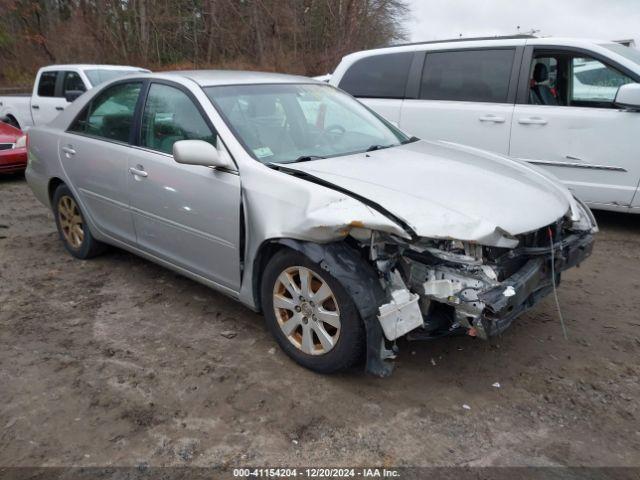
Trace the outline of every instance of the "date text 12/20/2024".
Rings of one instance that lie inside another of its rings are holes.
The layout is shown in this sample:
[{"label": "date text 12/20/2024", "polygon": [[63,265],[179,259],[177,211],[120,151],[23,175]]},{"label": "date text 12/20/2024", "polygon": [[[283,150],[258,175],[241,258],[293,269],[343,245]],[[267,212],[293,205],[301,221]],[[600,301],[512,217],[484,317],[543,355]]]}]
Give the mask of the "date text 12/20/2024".
[{"label": "date text 12/20/2024", "polygon": [[378,468],[238,468],[233,470],[233,476],[237,478],[327,478],[400,478],[400,472],[394,469]]}]

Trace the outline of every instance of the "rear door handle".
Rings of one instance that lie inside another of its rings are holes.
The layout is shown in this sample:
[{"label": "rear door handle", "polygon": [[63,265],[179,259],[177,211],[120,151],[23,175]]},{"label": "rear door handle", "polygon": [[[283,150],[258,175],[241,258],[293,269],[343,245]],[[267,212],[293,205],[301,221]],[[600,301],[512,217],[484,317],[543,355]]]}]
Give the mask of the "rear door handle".
[{"label": "rear door handle", "polygon": [[62,151],[68,155],[66,156],[71,156],[76,154],[76,151],[70,146],[66,146],[61,148]]},{"label": "rear door handle", "polygon": [[37,105],[32,105],[31,108],[34,109],[39,109],[39,106]]},{"label": "rear door handle", "polygon": [[539,117],[527,117],[523,118],[519,118],[518,123],[523,124],[544,125],[548,123],[546,119]]},{"label": "rear door handle", "polygon": [[64,110],[64,107],[59,106],[55,107],[56,109],[56,110],[60,111]]},{"label": "rear door handle", "polygon": [[505,122],[505,118],[491,114],[490,114],[479,117],[479,121],[484,122],[503,123]]},{"label": "rear door handle", "polygon": [[135,168],[131,167],[130,169],[129,167],[129,172],[133,175],[140,177],[146,178],[148,175],[148,173],[142,169],[138,168]]}]

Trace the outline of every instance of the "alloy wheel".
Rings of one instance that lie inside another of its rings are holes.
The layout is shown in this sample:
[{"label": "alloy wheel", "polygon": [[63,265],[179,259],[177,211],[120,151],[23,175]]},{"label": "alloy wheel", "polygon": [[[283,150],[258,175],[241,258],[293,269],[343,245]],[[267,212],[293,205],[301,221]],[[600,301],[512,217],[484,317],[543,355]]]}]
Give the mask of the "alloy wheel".
[{"label": "alloy wheel", "polygon": [[78,207],[75,201],[71,196],[64,195],[59,198],[57,209],[58,211],[58,217],[61,229],[64,237],[67,242],[72,248],[77,249],[81,247],[84,240],[84,231],[83,220]]},{"label": "alloy wheel", "polygon": [[340,313],[337,301],[328,283],[316,273],[306,267],[294,266],[286,269],[278,277],[273,288],[273,303],[276,319],[283,333],[294,346],[303,352],[310,355],[323,355],[333,349],[337,342],[340,334]]}]

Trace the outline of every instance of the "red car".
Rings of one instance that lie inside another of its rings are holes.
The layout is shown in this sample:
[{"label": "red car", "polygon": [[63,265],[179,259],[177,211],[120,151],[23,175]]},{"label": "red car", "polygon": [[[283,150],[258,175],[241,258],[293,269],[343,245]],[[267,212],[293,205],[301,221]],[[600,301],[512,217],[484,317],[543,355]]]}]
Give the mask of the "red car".
[{"label": "red car", "polygon": [[0,174],[5,173],[17,173],[25,170],[27,163],[26,135],[20,130],[0,121]]}]

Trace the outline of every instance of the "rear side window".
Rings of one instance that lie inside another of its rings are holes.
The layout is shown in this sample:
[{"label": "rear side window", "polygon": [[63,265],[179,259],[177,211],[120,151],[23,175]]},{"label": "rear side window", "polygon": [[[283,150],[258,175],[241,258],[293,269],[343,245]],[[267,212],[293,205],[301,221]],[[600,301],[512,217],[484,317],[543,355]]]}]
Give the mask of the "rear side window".
[{"label": "rear side window", "polygon": [[373,98],[392,98],[399,99],[404,98],[409,68],[413,58],[413,52],[403,52],[366,57],[357,61],[346,71],[338,87],[356,97]]},{"label": "rear side window", "polygon": [[48,71],[41,74],[38,86],[38,96],[43,97],[55,97],[55,92],[56,79],[59,72],[52,71]]},{"label": "rear side window", "polygon": [[138,82],[118,84],[108,88],[96,96],[89,105],[74,122],[69,130],[73,132],[125,143],[129,143],[136,104],[140,93],[142,84]]},{"label": "rear side window", "polygon": [[507,101],[507,97],[515,53],[515,49],[498,49],[494,50],[478,50],[443,52],[427,53],[423,70],[420,95],[421,99],[503,103]]}]

